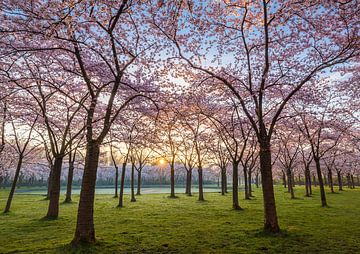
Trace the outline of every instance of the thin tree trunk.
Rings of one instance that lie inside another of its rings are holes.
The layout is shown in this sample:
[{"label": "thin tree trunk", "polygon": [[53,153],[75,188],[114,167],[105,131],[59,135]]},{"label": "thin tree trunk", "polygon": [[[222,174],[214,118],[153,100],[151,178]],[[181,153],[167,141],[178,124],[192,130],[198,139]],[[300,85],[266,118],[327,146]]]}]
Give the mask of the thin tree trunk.
[{"label": "thin tree trunk", "polygon": [[114,191],[114,198],[117,198],[118,196],[118,184],[119,174],[119,170],[117,165],[114,165],[115,169],[115,176]]},{"label": "thin tree trunk", "polygon": [[340,171],[337,171],[338,185],[339,191],[343,191],[343,185],[341,173]]},{"label": "thin tree trunk", "polygon": [[176,197],[175,194],[175,176],[174,163],[174,159],[173,157],[170,168],[171,173],[170,175],[171,191],[170,198],[174,198]]},{"label": "thin tree trunk", "polygon": [[198,178],[199,186],[198,184],[199,190],[199,196],[198,200],[200,201],[204,201],[205,199],[204,200],[203,185],[203,170],[201,164],[198,169]]},{"label": "thin tree trunk", "polygon": [[189,176],[188,181],[188,194],[186,195],[191,196],[192,196],[191,185],[192,187],[192,168],[189,168],[189,172],[188,170],[189,173],[188,178]]},{"label": "thin tree trunk", "polygon": [[132,163],[131,168],[131,202],[136,202],[134,187],[134,177],[135,165],[136,164]]},{"label": "thin tree trunk", "polygon": [[232,195],[233,203],[233,208],[236,210],[240,210],[242,209],[239,204],[238,191],[238,168],[239,162],[233,162],[233,191]]},{"label": "thin tree trunk", "polygon": [[55,158],[52,176],[51,182],[50,197],[47,214],[45,217],[49,219],[55,219],[58,217],[59,211],[59,200],[60,196],[61,174],[62,164],[64,156],[57,156]]},{"label": "thin tree trunk", "polygon": [[73,178],[74,166],[74,162],[70,157],[69,162],[68,177],[67,182],[67,186],[66,197],[64,202],[67,203],[73,202],[72,201],[72,188]]},{"label": "thin tree trunk", "polygon": [[329,184],[331,192],[332,193],[334,193],[333,182],[332,171],[329,167],[328,170],[328,176]]},{"label": "thin tree trunk", "polygon": [[188,195],[189,193],[189,170],[186,169],[186,179],[185,194]]},{"label": "thin tree trunk", "polygon": [[352,189],[355,189],[355,185],[354,178],[353,174],[351,174],[351,179]]},{"label": "thin tree trunk", "polygon": [[327,204],[325,192],[324,186],[323,179],[321,171],[320,161],[319,159],[314,157],[315,162],[316,166],[316,168],[318,176],[318,180],[320,189],[321,199],[321,204],[323,207],[327,206]]},{"label": "thin tree trunk", "polygon": [[259,188],[259,173],[256,173],[256,177],[255,182],[257,188]]},{"label": "thin tree trunk", "polygon": [[4,210],[4,213],[6,213],[10,212],[10,210],[14,194],[19,177],[23,160],[23,154],[19,154],[19,159],[17,165],[17,167],[15,173],[14,178],[9,195],[7,201],[6,206]]},{"label": "thin tree trunk", "polygon": [[96,239],[95,238],[95,231],[93,217],[96,180],[97,171],[99,159],[100,147],[100,143],[94,140],[92,140],[87,142],[85,162],[83,177],[80,195],[80,198],[77,216],[77,221],[75,233],[74,238],[71,244],[86,243],[94,243]]},{"label": "thin tree trunk", "polygon": [[275,200],[273,185],[272,170],[272,165],[270,145],[267,141],[260,143],[260,165],[261,175],[264,206],[264,229],[266,232],[277,233],[281,230],[280,229],[278,223],[276,207]]},{"label": "thin tree trunk", "polygon": [[244,195],[245,199],[249,200],[250,199],[249,190],[248,184],[247,171],[248,171],[246,166],[243,166],[244,182],[245,188]]},{"label": "thin tree trunk", "polygon": [[315,187],[317,187],[317,183],[316,178],[314,172],[313,175],[313,182]]},{"label": "thin tree trunk", "polygon": [[118,207],[123,207],[123,200],[124,188],[125,178],[126,168],[127,162],[123,162],[122,167],[121,177],[120,182],[120,189],[119,200]]},{"label": "thin tree trunk", "polygon": [[287,188],[287,183],[286,176],[284,171],[282,171],[282,176],[284,188]]},{"label": "thin tree trunk", "polygon": [[348,173],[347,176],[347,182],[348,188],[350,188],[351,190],[352,184],[351,186],[350,173]]},{"label": "thin tree trunk", "polygon": [[253,197],[252,192],[253,192],[252,189],[252,170],[248,170],[248,185],[249,193],[249,197]]},{"label": "thin tree trunk", "polygon": [[140,169],[138,170],[137,171],[137,190],[136,195],[141,195],[141,176],[142,170]]},{"label": "thin tree trunk", "polygon": [[292,173],[289,167],[287,170],[288,187],[288,191],[291,195],[291,199],[295,199],[295,196],[293,186],[294,186],[293,183],[294,178]]}]

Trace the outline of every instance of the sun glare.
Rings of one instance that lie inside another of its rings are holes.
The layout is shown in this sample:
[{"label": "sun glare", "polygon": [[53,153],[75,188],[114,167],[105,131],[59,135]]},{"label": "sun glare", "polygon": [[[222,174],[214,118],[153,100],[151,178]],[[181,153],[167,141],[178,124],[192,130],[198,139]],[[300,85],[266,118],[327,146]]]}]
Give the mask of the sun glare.
[{"label": "sun glare", "polygon": [[162,165],[164,165],[166,162],[166,160],[162,158],[159,160],[159,164]]}]

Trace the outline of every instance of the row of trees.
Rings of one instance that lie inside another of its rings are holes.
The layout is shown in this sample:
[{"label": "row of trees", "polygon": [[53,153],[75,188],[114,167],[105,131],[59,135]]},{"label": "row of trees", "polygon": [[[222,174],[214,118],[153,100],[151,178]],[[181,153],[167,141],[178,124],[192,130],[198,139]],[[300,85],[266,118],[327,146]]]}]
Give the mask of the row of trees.
[{"label": "row of trees", "polygon": [[[68,175],[71,180],[77,154],[83,154],[83,174],[76,228],[73,244],[95,242],[95,231],[93,219],[96,178],[102,147],[110,149],[117,174],[123,187],[126,164],[131,164],[132,183],[135,170],[140,174],[151,151],[169,162],[171,188],[170,197],[175,197],[175,161],[182,161],[190,180],[193,168],[197,169],[199,184],[199,200],[205,200],[202,183],[204,167],[210,159],[216,162],[221,170],[222,192],[226,192],[226,171],[228,163],[232,164],[233,208],[240,209],[238,191],[239,165],[245,177],[245,198],[251,197],[251,177],[260,175],[264,202],[264,230],[273,233],[279,232],[273,185],[273,174],[284,174],[291,193],[295,171],[303,170],[310,196],[311,176],[314,166],[321,193],[322,206],[327,205],[322,172],[326,166],[329,182],[333,171],[341,170],[351,177],[358,174],[359,142],[359,18],[357,1],[290,1],[276,0],[214,1],[210,0],[142,1],[21,1],[5,0],[0,5],[0,54],[2,119],[1,166],[6,169],[9,157],[6,153],[17,151],[18,163],[10,195],[13,195],[23,159],[43,147],[50,169],[48,218],[58,218],[61,174],[64,158],[68,158],[69,170]],[[13,150],[6,150],[8,122],[12,126],[14,137],[7,143],[16,144]],[[114,149],[122,155],[120,162],[113,154]],[[186,191],[191,195],[191,184],[188,180]],[[118,204],[122,205],[122,188]],[[70,180],[67,191],[72,191]],[[122,162],[121,175],[118,167]]]}]

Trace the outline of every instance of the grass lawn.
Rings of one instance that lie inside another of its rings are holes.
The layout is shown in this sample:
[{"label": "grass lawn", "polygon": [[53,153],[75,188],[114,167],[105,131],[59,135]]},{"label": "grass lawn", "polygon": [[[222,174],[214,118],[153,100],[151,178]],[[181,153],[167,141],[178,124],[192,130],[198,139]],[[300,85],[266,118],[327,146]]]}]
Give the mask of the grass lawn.
[{"label": "grass lawn", "polygon": [[[282,187],[276,186],[276,197],[279,220],[283,233],[277,236],[269,236],[262,233],[263,211],[261,193],[260,189],[255,189],[253,200],[239,200],[244,211],[235,211],[231,209],[231,194],[222,197],[219,193],[205,193],[206,202],[198,202],[196,194],[191,198],[179,193],[178,199],[170,199],[164,194],[139,195],[137,203],[129,203],[130,197],[126,196],[125,208],[116,208],[117,200],[110,195],[96,195],[95,214],[96,233],[98,241],[95,246],[73,249],[68,245],[74,233],[78,196],[74,196],[75,203],[60,205],[60,219],[51,221],[40,219],[46,214],[47,204],[40,195],[15,194],[11,214],[0,214],[0,253],[352,253],[360,253],[360,189],[346,190],[338,194],[327,194],[329,208],[320,207],[320,198],[317,188],[312,198],[304,198],[304,190],[301,186],[295,188],[298,199],[292,200]],[[0,190],[0,209],[4,208],[8,191]]]}]

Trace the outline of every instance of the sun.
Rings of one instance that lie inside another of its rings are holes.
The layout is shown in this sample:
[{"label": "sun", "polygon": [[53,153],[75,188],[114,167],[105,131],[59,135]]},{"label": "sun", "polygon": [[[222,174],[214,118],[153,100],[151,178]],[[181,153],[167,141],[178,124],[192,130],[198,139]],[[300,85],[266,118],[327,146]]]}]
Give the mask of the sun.
[{"label": "sun", "polygon": [[159,158],[159,163],[160,165],[164,165],[166,162],[166,160],[162,158],[160,160]]}]

